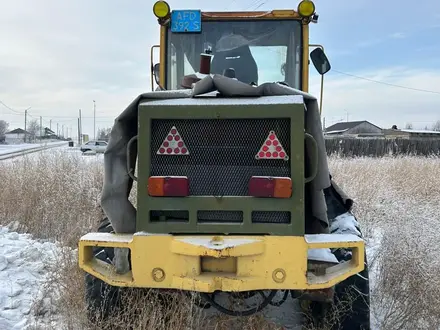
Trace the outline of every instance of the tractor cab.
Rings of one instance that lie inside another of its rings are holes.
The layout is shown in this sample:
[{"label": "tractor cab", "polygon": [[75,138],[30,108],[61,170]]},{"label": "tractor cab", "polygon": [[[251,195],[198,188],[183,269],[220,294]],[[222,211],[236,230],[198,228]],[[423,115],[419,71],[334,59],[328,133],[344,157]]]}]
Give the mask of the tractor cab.
[{"label": "tractor cab", "polygon": [[[153,10],[161,27],[161,44],[152,47],[151,78],[152,87],[154,90],[153,77],[160,89],[173,90],[191,87],[184,80],[188,77],[195,77],[195,81],[202,78],[207,74],[220,74],[253,85],[260,85],[267,82],[281,82],[293,88],[308,92],[309,62],[309,48],[315,48],[310,55],[316,70],[323,76],[331,67],[321,45],[309,45],[309,24],[319,22],[313,1],[304,0],[299,3],[297,10],[275,10],[264,12],[202,12],[198,10],[171,10],[169,5],[164,1],[155,2]],[[154,48],[160,48],[160,62],[155,64],[153,60]]]}]

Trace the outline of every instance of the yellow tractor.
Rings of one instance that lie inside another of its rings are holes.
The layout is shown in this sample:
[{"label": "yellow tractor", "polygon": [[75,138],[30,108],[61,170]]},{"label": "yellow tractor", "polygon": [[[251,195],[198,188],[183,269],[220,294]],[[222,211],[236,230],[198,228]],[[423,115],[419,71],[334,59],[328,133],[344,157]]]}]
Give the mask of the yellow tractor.
[{"label": "yellow tractor", "polygon": [[[296,10],[278,10],[254,12],[203,12],[199,10],[172,10],[166,1],[157,1],[152,8],[160,26],[160,44],[151,48],[151,91],[138,96],[116,119],[104,157],[105,172],[101,203],[105,216],[97,232],[84,235],[79,241],[79,265],[86,272],[87,302],[91,311],[103,306],[109,312],[114,301],[103,297],[104,292],[116,292],[124,287],[164,290],[181,290],[199,295],[205,306],[233,316],[244,316],[263,311],[270,306],[280,308],[289,300],[295,300],[312,315],[315,323],[319,325],[337,303],[350,303],[349,312],[338,316],[334,329],[370,329],[368,272],[364,241],[357,221],[351,212],[353,202],[333,181],[329,171],[321,122],[323,77],[321,81],[320,107],[317,99],[308,93],[309,77],[309,57],[321,77],[332,68],[321,45],[309,45],[309,25],[319,21],[314,2],[302,0]],[[218,293],[243,296],[243,300],[260,295],[264,299],[259,305],[242,310],[227,308],[215,299]],[[129,195],[134,181],[137,182],[137,206],[130,204]],[[160,55],[159,63],[155,63],[153,58],[156,47]]]}]

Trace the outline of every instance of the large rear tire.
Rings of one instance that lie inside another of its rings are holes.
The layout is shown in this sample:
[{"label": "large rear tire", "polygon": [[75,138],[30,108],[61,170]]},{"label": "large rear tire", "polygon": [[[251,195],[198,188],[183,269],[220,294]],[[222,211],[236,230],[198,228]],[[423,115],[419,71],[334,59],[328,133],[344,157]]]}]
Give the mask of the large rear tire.
[{"label": "large rear tire", "polygon": [[[365,254],[365,266],[363,271],[348,278],[335,286],[335,290],[333,303],[310,302],[306,314],[308,314],[306,327],[312,325],[312,328],[335,330],[368,330],[371,328],[370,321],[370,301],[369,272],[366,253]],[[363,238],[363,236],[356,218],[351,212],[352,200],[344,201],[339,192],[339,188],[333,183],[330,187],[324,191],[327,205],[327,210],[331,233],[336,234],[354,234],[359,237]],[[340,262],[349,261],[352,257],[351,250],[337,249],[332,252]]]},{"label": "large rear tire", "polygon": [[[122,288],[112,286],[88,273],[85,273],[85,288],[86,286],[85,298],[89,321],[94,322],[108,318],[111,313],[120,308],[120,295]],[[93,253],[96,258],[110,264],[112,262],[114,255],[114,248],[93,247]],[[109,220],[105,217],[101,222],[97,232],[114,233],[113,228]]]},{"label": "large rear tire", "polygon": [[[347,301],[349,305],[348,311],[342,311],[333,329],[339,329],[346,330],[350,329],[357,330],[368,330],[371,328],[370,321],[370,300],[369,271],[366,252],[364,255],[365,260],[363,271],[346,279],[335,287],[335,304],[345,305]],[[344,234],[353,234],[363,239],[363,235],[358,222],[355,216],[350,212],[354,201],[345,199],[341,195],[342,191],[333,181],[331,186],[325,190],[328,217],[331,230],[331,233]],[[339,262],[344,262],[351,260],[352,256],[351,250],[346,250],[338,249],[333,252]]]}]

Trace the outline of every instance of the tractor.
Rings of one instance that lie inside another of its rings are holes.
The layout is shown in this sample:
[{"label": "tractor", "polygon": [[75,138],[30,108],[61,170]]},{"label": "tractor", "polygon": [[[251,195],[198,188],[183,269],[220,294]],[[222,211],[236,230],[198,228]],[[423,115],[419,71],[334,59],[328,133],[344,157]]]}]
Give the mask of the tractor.
[{"label": "tractor", "polygon": [[[157,1],[152,8],[160,27],[160,44],[151,47],[151,90],[140,95],[116,118],[104,156],[104,182],[101,199],[104,218],[98,230],[81,237],[79,243],[79,266],[86,272],[87,304],[91,310],[104,303],[103,292],[128,288],[183,291],[198,295],[204,306],[235,317],[262,312],[269,306],[280,308],[288,300],[295,300],[319,324],[337,302],[350,300],[350,310],[335,323],[334,329],[370,329],[368,269],[364,243],[359,224],[352,212],[353,202],[334,181],[328,168],[321,118],[324,75],[332,68],[322,46],[309,44],[309,25],[317,23],[319,17],[311,0],[302,0],[296,9],[249,12],[206,12],[196,9],[172,10],[166,1]],[[224,306],[216,298],[219,293],[247,298],[261,296],[263,301],[256,306],[238,310]],[[310,59],[321,78],[320,101],[308,92]],[[136,207],[130,202],[129,195],[135,181],[137,185]],[[153,61],[156,47],[161,55],[157,64]],[[112,300],[107,300],[104,310],[111,308]]]}]

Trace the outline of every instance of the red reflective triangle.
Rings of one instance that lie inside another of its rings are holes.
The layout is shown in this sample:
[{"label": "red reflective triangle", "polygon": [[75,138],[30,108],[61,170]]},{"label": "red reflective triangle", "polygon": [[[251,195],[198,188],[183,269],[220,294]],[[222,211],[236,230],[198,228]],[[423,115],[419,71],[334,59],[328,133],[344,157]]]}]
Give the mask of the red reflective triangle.
[{"label": "red reflective triangle", "polygon": [[256,159],[282,159],[288,161],[289,157],[274,131],[270,131],[265,141],[256,155]]},{"label": "red reflective triangle", "polygon": [[163,141],[157,152],[158,155],[189,155],[189,151],[177,129],[174,125],[170,130],[168,134]]}]

